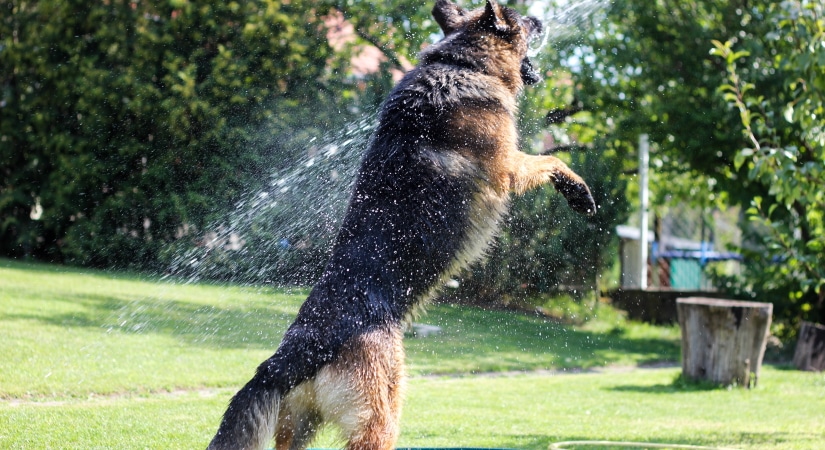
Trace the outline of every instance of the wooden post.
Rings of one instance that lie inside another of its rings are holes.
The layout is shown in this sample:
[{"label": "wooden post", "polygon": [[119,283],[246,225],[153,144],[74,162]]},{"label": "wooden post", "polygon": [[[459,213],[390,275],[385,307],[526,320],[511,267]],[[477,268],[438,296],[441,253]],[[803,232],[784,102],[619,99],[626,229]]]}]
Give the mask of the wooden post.
[{"label": "wooden post", "polygon": [[677,311],[682,337],[682,364],[683,374],[686,378],[694,380],[704,380],[723,385],[736,385],[749,388],[756,385],[767,342],[773,307],[772,303],[747,302],[696,297],[677,299]]},{"label": "wooden post", "polygon": [[825,371],[825,325],[802,321],[800,328],[799,335],[793,359],[793,363],[799,370],[812,371]]}]

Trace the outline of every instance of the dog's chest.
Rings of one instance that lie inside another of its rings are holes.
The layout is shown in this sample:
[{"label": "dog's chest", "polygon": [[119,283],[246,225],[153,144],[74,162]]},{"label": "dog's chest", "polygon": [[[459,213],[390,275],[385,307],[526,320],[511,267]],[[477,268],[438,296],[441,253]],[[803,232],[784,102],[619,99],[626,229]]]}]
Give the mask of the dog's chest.
[{"label": "dog's chest", "polygon": [[484,186],[472,197],[470,206],[468,210],[468,226],[456,257],[457,269],[465,268],[482,257],[493,242],[500,229],[503,218],[507,212],[509,203],[507,194],[499,192],[488,186]]}]

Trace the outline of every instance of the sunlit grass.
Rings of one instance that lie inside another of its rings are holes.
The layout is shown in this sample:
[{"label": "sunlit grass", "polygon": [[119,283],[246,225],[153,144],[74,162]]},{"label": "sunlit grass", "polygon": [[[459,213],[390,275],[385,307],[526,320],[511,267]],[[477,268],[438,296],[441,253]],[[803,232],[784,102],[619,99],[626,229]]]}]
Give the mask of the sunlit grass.
[{"label": "sunlit grass", "polygon": [[441,326],[442,334],[432,337],[406,340],[406,345],[412,371],[419,374],[488,372],[493,371],[521,371],[568,368],[588,368],[607,365],[634,365],[664,361],[676,361],[679,356],[678,344],[679,332],[675,327],[654,327],[621,321],[608,328],[592,322],[576,327],[543,318],[516,312],[488,311],[448,305],[432,307],[430,313],[418,320]]},{"label": "sunlit grass", "polygon": [[476,377],[455,379],[415,380],[405,413],[405,437],[410,445],[503,447],[514,448],[545,449],[552,442],[575,440],[601,440],[673,443],[755,449],[778,448],[819,448],[825,440],[825,396],[809,397],[825,390],[825,375],[765,368],[758,390],[695,389],[672,383],[680,370],[673,369],[548,376],[526,375],[507,377]]},{"label": "sunlit grass", "polygon": [[[698,389],[680,388],[673,382],[679,369],[664,369],[590,374],[412,378],[403,415],[400,446],[421,447],[481,447],[544,450],[553,442],[576,440],[604,440],[686,444],[746,449],[819,449],[825,440],[825,375],[765,367],[759,387],[753,390]],[[105,397],[71,400],[67,402],[0,403],[0,448],[59,448],[63,449],[116,448],[186,449],[206,447],[233,389],[219,389],[158,395]],[[332,430],[326,430],[315,446],[330,447],[340,444]]]},{"label": "sunlit grass", "polygon": [[[2,261],[0,265],[0,322],[4,335],[0,348],[5,357],[0,359],[0,397],[71,397],[126,392],[139,393],[205,387],[239,386],[250,376],[259,362],[271,355],[307,292],[303,291],[288,292],[269,288],[176,283],[135,277]],[[418,320],[443,327],[440,336],[406,339],[410,372],[415,375],[591,367],[610,364],[629,365],[678,358],[677,329],[620,323],[608,331],[597,332],[519,313],[482,310],[445,305],[434,305]]]},{"label": "sunlit grass", "polygon": [[[201,448],[206,445],[230,396],[251,376],[257,364],[272,353],[307,292],[255,287],[179,284],[155,279],[0,260],[0,448]],[[411,379],[400,444],[407,446],[471,446],[543,449],[556,440],[603,439],[686,443],[744,448],[814,449],[825,440],[825,379],[824,375],[764,368],[757,390],[704,390],[673,382],[679,370],[632,371],[614,368],[678,359],[678,329],[630,323],[611,313],[576,327],[535,316],[439,305],[417,320],[443,327],[442,335],[406,340]],[[566,375],[530,374],[535,369],[575,372],[574,368],[595,368],[606,365],[615,367],[606,373]],[[323,433],[318,446],[336,445],[332,431]],[[499,371],[507,374],[475,376],[469,374]]]}]

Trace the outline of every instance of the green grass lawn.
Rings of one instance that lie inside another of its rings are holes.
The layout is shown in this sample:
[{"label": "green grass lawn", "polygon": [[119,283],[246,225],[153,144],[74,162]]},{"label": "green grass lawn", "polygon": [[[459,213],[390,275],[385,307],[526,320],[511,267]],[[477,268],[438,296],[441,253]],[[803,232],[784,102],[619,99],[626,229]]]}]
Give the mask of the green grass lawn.
[{"label": "green grass lawn", "polygon": [[[251,376],[257,364],[271,354],[306,293],[255,287],[178,284],[130,276],[0,260],[0,427],[0,448],[203,448],[211,437],[230,396]],[[441,336],[406,339],[411,379],[402,426],[401,446],[471,446],[546,449],[550,443],[565,440],[624,440],[722,446],[747,449],[813,449],[825,446],[825,375],[765,367],[756,390],[703,389],[674,382],[679,369],[627,370],[639,364],[678,360],[678,329],[630,323],[613,314],[576,327],[525,315],[438,305],[418,320],[444,327]],[[335,446],[334,432],[323,432],[317,446]],[[572,369],[611,366],[609,370],[581,374]]]}]

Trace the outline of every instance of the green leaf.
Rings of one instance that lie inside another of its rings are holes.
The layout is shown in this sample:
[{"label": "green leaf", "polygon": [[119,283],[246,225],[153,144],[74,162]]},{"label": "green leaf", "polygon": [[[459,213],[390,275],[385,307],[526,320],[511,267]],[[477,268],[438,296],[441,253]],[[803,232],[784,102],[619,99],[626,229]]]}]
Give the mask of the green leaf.
[{"label": "green leaf", "polygon": [[740,169],[743,164],[745,160],[745,155],[741,152],[740,152],[735,155],[734,160],[734,166],[737,170]]},{"label": "green leaf", "polygon": [[793,122],[794,108],[793,104],[789,104],[785,109],[783,113],[784,119],[788,122]]},{"label": "green leaf", "polygon": [[734,61],[751,55],[749,51],[740,51],[732,54],[729,58],[729,60],[733,60]]}]

